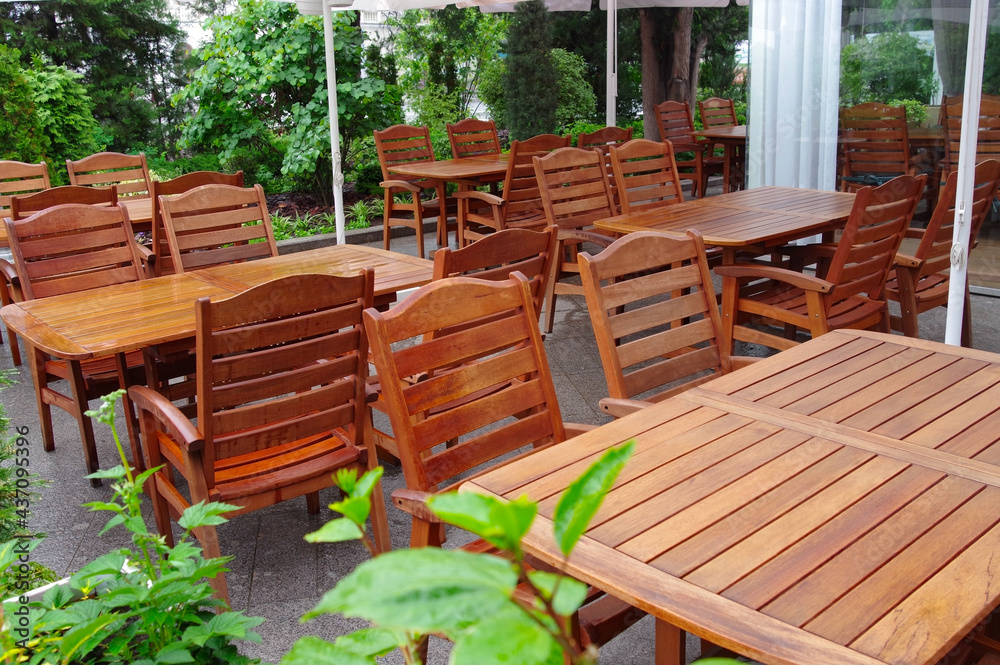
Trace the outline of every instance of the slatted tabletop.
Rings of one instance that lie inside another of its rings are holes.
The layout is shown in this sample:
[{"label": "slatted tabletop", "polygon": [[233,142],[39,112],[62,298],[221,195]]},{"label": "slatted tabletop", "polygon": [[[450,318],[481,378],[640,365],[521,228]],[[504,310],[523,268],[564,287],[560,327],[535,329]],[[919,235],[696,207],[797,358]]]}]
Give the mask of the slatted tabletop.
[{"label": "slatted tabletop", "polygon": [[683,232],[689,229],[696,229],[701,232],[706,243],[724,248],[724,262],[732,263],[736,251],[753,247],[773,247],[797,239],[842,228],[849,216],[855,194],[849,193],[778,187],[762,187],[689,201],[677,205],[623,215],[596,222],[598,228],[619,234],[641,231],[668,231]]},{"label": "slatted tabletop", "polygon": [[524,494],[541,501],[540,518],[526,539],[526,549],[550,563],[559,563],[549,523],[559,492],[605,449],[634,437],[637,449],[569,562],[569,572],[657,615],[658,663],[683,663],[683,653],[659,647],[676,644],[680,628],[765,663],[837,663],[919,665],[935,663],[1000,603],[1000,467],[995,466],[1000,430],[993,424],[1000,409],[1000,356],[892,336],[837,331],[524,459],[473,479],[466,486],[511,499]]},{"label": "slatted tabletop", "polygon": [[432,262],[366,246],[338,245],[283,256],[174,275],[9,305],[0,310],[0,316],[31,344],[57,357],[79,360],[138,349],[155,344],[193,336],[195,328],[193,303],[200,297],[223,298],[264,282],[288,275],[312,273],[339,275],[350,275],[365,267],[375,268],[375,297],[384,299],[399,291],[423,285],[432,279]]},{"label": "slatted tabletop", "polygon": [[504,179],[507,168],[507,161],[505,156],[490,158],[484,157],[414,162],[396,164],[391,167],[390,172],[410,177],[454,182],[464,186],[475,186],[483,183],[494,182]]}]

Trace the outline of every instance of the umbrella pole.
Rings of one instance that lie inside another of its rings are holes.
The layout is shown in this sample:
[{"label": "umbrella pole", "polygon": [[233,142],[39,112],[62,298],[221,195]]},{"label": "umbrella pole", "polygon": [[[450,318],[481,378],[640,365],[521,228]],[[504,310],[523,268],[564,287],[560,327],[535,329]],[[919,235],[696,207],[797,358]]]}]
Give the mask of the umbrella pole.
[{"label": "umbrella pole", "polygon": [[607,24],[606,31],[607,35],[606,60],[606,125],[610,127],[616,126],[616,101],[618,85],[617,78],[617,39],[618,35],[617,24],[617,0],[607,0]]},{"label": "umbrella pole", "polygon": [[961,132],[956,204],[951,257],[951,267],[946,324],[945,343],[957,346],[961,345],[961,334],[967,284],[967,272],[971,230],[968,221],[974,185],[974,173],[977,149],[982,81],[989,9],[988,0],[972,0],[970,12],[964,103]]},{"label": "umbrella pole", "polygon": [[329,0],[323,0],[323,15],[328,93],[328,107],[331,143],[334,205],[336,225],[336,236],[337,244],[345,244],[345,222],[343,200],[343,186],[344,180],[341,161],[339,129],[339,112],[337,96],[334,42],[332,20],[332,13]]}]

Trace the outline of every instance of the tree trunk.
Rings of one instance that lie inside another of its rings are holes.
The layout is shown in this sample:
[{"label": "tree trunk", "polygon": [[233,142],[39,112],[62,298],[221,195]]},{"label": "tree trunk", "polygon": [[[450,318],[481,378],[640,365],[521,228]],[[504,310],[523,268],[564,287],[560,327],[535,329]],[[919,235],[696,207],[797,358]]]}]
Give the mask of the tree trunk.
[{"label": "tree trunk", "polygon": [[675,101],[686,101],[693,97],[690,74],[691,42],[691,33],[694,8],[687,7],[676,10],[676,21],[672,24],[669,55],[670,75],[667,84],[667,99]]},{"label": "tree trunk", "polygon": [[654,114],[654,106],[666,99],[666,91],[661,67],[660,52],[657,36],[655,11],[649,8],[641,8],[640,13],[641,69],[642,79],[643,119],[644,136],[656,141],[659,136],[659,131]]},{"label": "tree trunk", "polygon": [[705,34],[701,34],[696,41],[691,53],[690,66],[690,90],[688,100],[689,105],[693,111],[696,107],[697,96],[697,92],[699,84],[699,78],[700,64],[706,48],[708,44],[708,36]]}]

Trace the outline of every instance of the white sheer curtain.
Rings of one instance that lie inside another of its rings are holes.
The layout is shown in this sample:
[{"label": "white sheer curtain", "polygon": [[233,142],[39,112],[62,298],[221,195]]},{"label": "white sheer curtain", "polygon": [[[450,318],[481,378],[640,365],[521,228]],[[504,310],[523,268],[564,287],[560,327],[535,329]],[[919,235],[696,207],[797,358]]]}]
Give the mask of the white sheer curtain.
[{"label": "white sheer curtain", "polygon": [[751,3],[750,80],[747,167],[748,187],[771,185],[831,190],[836,188],[836,167],[841,19],[841,0],[755,0]]}]

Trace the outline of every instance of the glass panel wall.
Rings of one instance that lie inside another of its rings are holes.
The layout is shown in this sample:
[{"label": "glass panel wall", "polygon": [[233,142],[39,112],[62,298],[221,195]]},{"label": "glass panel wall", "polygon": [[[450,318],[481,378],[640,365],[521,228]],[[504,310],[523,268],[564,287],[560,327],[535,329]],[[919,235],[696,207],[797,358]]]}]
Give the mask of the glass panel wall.
[{"label": "glass panel wall", "polygon": [[[843,0],[841,21],[840,108],[867,102],[880,102],[905,106],[909,128],[911,164],[935,178],[945,178],[954,155],[949,154],[949,143],[945,140],[946,108],[961,104],[965,85],[966,54],[970,11],[970,0]],[[993,214],[980,233],[980,244],[970,256],[969,276],[971,285],[1000,294],[1000,215]],[[986,95],[1000,95],[1000,12],[996,11],[1000,0],[991,0],[989,35],[982,92]],[[952,113],[952,122],[961,117]]]}]

